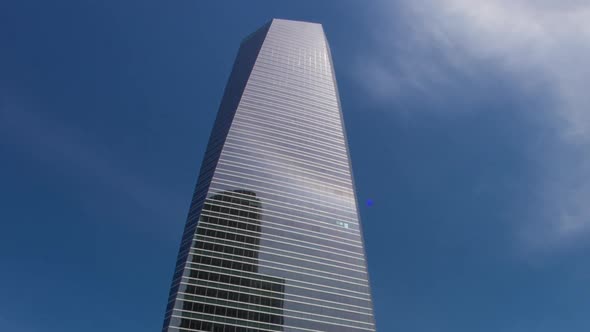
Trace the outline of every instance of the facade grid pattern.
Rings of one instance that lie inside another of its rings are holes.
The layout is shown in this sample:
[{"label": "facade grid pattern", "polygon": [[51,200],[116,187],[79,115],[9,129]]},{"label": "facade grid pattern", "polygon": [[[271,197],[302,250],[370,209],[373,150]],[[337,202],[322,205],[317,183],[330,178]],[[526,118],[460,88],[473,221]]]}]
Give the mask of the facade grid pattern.
[{"label": "facade grid pattern", "polygon": [[181,244],[163,328],[164,332],[189,331],[251,332],[260,331],[321,331],[334,332],[375,331],[371,298],[361,229],[335,77],[329,48],[321,24],[274,19],[243,41],[225,92],[202,166]]}]

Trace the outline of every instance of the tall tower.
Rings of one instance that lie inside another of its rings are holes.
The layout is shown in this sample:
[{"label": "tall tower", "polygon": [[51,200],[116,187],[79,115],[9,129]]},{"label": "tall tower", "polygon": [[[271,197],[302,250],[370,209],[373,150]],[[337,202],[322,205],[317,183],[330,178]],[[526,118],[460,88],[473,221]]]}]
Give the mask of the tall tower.
[{"label": "tall tower", "polygon": [[329,48],[321,24],[274,19],[245,39],[241,45],[208,144],[183,235],[166,312],[163,331],[211,331],[234,332],[276,331],[328,331],[332,332],[375,331],[364,249],[345,134],[336,82]]}]

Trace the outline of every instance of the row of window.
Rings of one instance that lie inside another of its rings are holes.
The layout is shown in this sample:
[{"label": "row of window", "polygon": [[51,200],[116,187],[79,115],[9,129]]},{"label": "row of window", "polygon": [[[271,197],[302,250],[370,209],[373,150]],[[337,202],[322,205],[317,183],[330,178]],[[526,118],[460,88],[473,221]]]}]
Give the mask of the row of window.
[{"label": "row of window", "polygon": [[258,268],[257,264],[237,262],[233,261],[226,260],[218,258],[214,258],[206,256],[196,255],[192,255],[192,262],[198,264],[217,266],[229,269],[236,270],[251,272],[257,272]]},{"label": "row of window", "polygon": [[[211,224],[226,226],[232,229],[240,229],[260,233],[261,229],[260,225],[251,224],[252,220],[247,217],[243,217],[239,218],[234,217],[233,213],[237,213],[238,210],[232,209],[227,212],[223,212],[226,208],[222,208],[220,212],[204,211],[205,213],[209,212],[209,215],[202,214],[202,221]],[[222,216],[218,213],[228,213],[229,212],[230,216],[223,216],[221,219],[216,216]]]},{"label": "row of window", "polygon": [[[328,241],[335,241],[338,243],[358,244],[359,249],[361,242],[359,233],[353,228],[358,226],[347,219],[335,218],[326,220],[318,219],[307,222],[284,217],[277,218],[270,215],[266,215],[265,226],[265,234],[273,236],[279,236],[307,241],[311,238],[316,238]],[[234,217],[233,215],[223,212],[219,212],[203,211],[201,221],[207,223],[206,227],[253,236],[260,237],[261,228],[259,220],[246,217]],[[347,224],[346,230],[336,229],[336,226],[343,226],[343,222]],[[243,231],[254,232],[252,233],[247,233]],[[232,209],[228,212],[232,213]]]},{"label": "row of window", "polygon": [[[187,290],[184,292],[198,296],[205,296],[211,298],[209,299],[201,297],[193,297],[186,294],[185,299],[211,303],[220,302],[215,300],[216,299],[225,300],[223,304],[227,306],[229,304],[239,308],[254,310],[256,306],[265,306],[268,308],[260,307],[256,308],[259,311],[265,311],[270,312],[274,310],[282,309],[283,305],[283,300],[274,298],[238,292],[234,292],[225,290],[219,290],[198,286],[187,286]],[[245,304],[235,303],[231,303],[226,301],[231,301],[244,303]]]},{"label": "row of window", "polygon": [[[240,123],[245,119],[249,119],[251,123],[256,123],[260,125],[266,125],[277,130],[284,129],[286,134],[293,135],[301,135],[312,136],[314,141],[322,142],[329,141],[340,146],[344,146],[345,142],[340,123],[327,122],[322,115],[312,113],[300,114],[294,114],[291,112],[278,111],[263,105],[256,105],[242,104],[240,113],[235,115],[235,119],[243,120],[235,123]],[[257,123],[256,119],[261,119]],[[290,125],[294,122],[295,126]]]},{"label": "row of window", "polygon": [[228,239],[226,240],[241,242],[255,245],[259,244],[260,240],[260,236],[244,235],[227,232],[211,230],[212,229],[206,229],[202,227],[198,227],[197,234],[212,237],[223,239]]},{"label": "row of window", "polygon": [[207,271],[202,271],[190,270],[190,277],[192,278],[217,282],[236,285],[240,286],[266,290],[280,293],[284,293],[284,285],[282,284],[251,278],[234,276]]},{"label": "row of window", "polygon": [[[230,161],[237,165],[246,165],[253,170],[264,171],[279,176],[283,174],[292,174],[287,181],[276,179],[274,182],[278,184],[284,184],[284,187],[289,188],[294,184],[291,178],[295,177],[298,181],[298,185],[304,190],[310,190],[310,184],[316,184],[324,186],[328,189],[344,192],[348,198],[353,197],[352,186],[350,179],[333,181],[323,178],[320,173],[313,170],[307,166],[313,166],[317,169],[327,169],[337,170],[345,166],[343,165],[328,165],[322,160],[292,156],[287,153],[275,152],[259,147],[252,145],[248,145],[246,149],[241,143],[230,137],[225,146],[223,155],[220,157],[220,161]],[[302,169],[307,169],[305,176],[296,172],[291,172],[291,167],[295,171]]]},{"label": "row of window", "polygon": [[[334,95],[332,94],[319,97],[309,93],[295,94],[291,91],[285,88],[280,90],[276,85],[272,86],[262,86],[262,88],[254,89],[249,85],[245,92],[250,97],[254,91],[260,92],[257,96],[265,95],[281,101],[284,103],[295,105],[299,105],[306,110],[312,110],[317,107],[322,114],[338,114],[333,110],[338,110],[338,103]],[[251,82],[256,83],[261,87],[261,83],[270,83],[267,79],[256,77],[257,76],[262,76],[259,71],[255,71],[257,75],[253,76]],[[269,64],[265,69],[269,69],[269,67],[277,67]],[[295,74],[290,77],[296,77],[299,76]]]},{"label": "row of window", "polygon": [[[273,228],[269,228],[265,233],[265,240],[282,242],[295,245],[302,245],[312,247],[324,247],[328,250],[339,251],[360,255],[362,253],[360,244],[356,245],[345,239],[335,239],[327,237],[322,237],[321,234],[316,236],[290,230],[285,230]],[[215,230],[221,228],[221,226],[212,225],[204,223],[198,226],[197,234],[220,239],[224,239],[241,243],[256,245],[260,245],[260,235],[256,234],[240,234],[233,229]]]},{"label": "row of window", "polygon": [[[352,320],[363,324],[368,323],[372,323],[370,309],[366,308],[357,308],[356,310],[351,308],[342,308],[337,305],[331,304],[324,304],[322,305],[308,301],[296,301],[292,299],[283,298],[281,294],[270,296],[263,295],[260,302],[254,299],[254,304],[246,302],[247,298],[243,298],[244,301],[239,302],[236,300],[231,301],[227,299],[223,298],[206,297],[205,295],[191,295],[184,292],[182,300],[187,301],[198,302],[233,307],[249,310],[254,310],[262,312],[280,314],[286,317],[297,317],[332,321],[336,319]],[[241,293],[242,288],[234,291]]]},{"label": "row of window", "polygon": [[[232,152],[232,156],[226,156],[233,164],[228,168],[224,158],[223,167],[218,169],[212,183],[226,182],[230,181],[235,183],[234,186],[247,186],[266,193],[265,198],[265,206],[271,202],[276,202],[288,209],[289,205],[294,211],[288,214],[296,214],[300,213],[313,215],[328,216],[339,218],[346,217],[356,222],[356,211],[353,197],[347,195],[347,188],[335,186],[331,183],[317,177],[306,177],[297,175],[293,173],[286,173],[280,168],[274,171],[259,169],[250,169],[258,164],[264,168],[264,163],[251,157],[247,160],[241,157],[234,157]],[[315,193],[330,197],[306,197],[305,192]]]},{"label": "row of window", "polygon": [[[332,154],[341,153],[345,154],[346,150],[342,142],[332,138],[321,138],[309,133],[303,132],[310,127],[304,124],[291,124],[290,127],[285,128],[279,124],[270,125],[261,122],[257,122],[252,118],[250,122],[245,115],[236,118],[234,126],[232,126],[232,136],[238,128],[240,136],[249,136],[263,140],[266,142],[271,142],[283,146],[298,149],[306,149],[311,151],[324,152]],[[297,130],[298,134],[291,134],[287,129]]]},{"label": "row of window", "polygon": [[264,82],[275,83],[278,87],[290,86],[313,89],[317,91],[316,95],[334,90],[334,84],[330,85],[329,73],[316,70],[310,70],[306,72],[291,65],[279,61],[275,61],[269,56],[268,52],[263,52],[261,57],[259,57],[256,68],[252,72],[258,75],[251,75],[249,81],[260,80],[257,76],[262,73],[266,74],[264,78]]},{"label": "row of window", "polygon": [[[233,256],[235,255],[225,254],[221,252],[212,251],[197,249],[193,248],[191,251],[191,255],[196,256],[208,256],[213,258],[217,258],[226,259],[231,261],[242,262],[252,264],[259,264],[259,261],[257,257]],[[191,259],[191,261],[197,264],[200,264],[201,259]],[[229,267],[221,266],[227,269]],[[251,270],[247,272],[252,272]]]},{"label": "row of window", "polygon": [[[278,270],[276,274],[280,273],[282,278],[272,278],[270,282],[288,282],[291,290],[290,294],[307,297],[316,298],[322,300],[340,302],[338,303],[349,304],[364,306],[369,299],[368,290],[368,285],[356,284],[331,278],[323,277],[312,274],[307,274],[302,278],[303,273],[268,266],[267,269]],[[239,287],[257,287],[255,284],[251,286],[251,280],[266,280],[263,275],[253,272],[239,271],[222,268],[209,265],[200,265],[189,263],[187,267],[188,273],[185,281],[192,284],[213,285],[211,286],[216,287],[239,290]],[[196,279],[193,271],[204,271],[217,272],[231,276],[240,277],[239,284],[226,283],[222,283],[203,281]],[[259,289],[264,292],[261,288],[252,288],[251,291],[255,291]]]},{"label": "row of window", "polygon": [[[288,219],[310,223],[315,226],[318,223],[323,223],[328,226],[333,225],[335,220],[345,221],[351,224],[357,224],[358,220],[356,212],[351,211],[349,212],[342,209],[333,209],[328,207],[310,203],[303,200],[297,203],[283,195],[277,196],[267,191],[265,195],[265,204],[264,215],[266,220],[272,219],[269,217],[274,217],[277,219]],[[221,174],[211,183],[211,190],[221,190],[224,188],[239,186],[243,186],[245,182],[251,187],[264,188],[264,184],[252,179],[245,180],[237,176]],[[237,217],[233,219],[259,223],[257,219],[253,219],[245,220],[246,217]],[[233,217],[228,210],[224,210],[225,214],[216,216]],[[352,230],[350,231],[345,231],[345,233],[359,236],[358,232]],[[207,204],[216,205],[213,201]],[[239,209],[241,207],[237,206],[233,208]]]},{"label": "row of window", "polygon": [[288,156],[294,159],[315,161],[321,163],[327,163],[327,166],[338,167],[346,167],[347,160],[345,153],[331,153],[317,150],[310,147],[306,147],[302,146],[298,148],[288,146],[284,144],[282,145],[275,141],[263,140],[256,135],[250,135],[239,133],[234,134],[233,130],[226,140],[236,140],[241,143],[242,148],[253,146],[259,147],[265,151],[272,152],[282,155]]},{"label": "row of window", "polygon": [[219,165],[216,171],[215,180],[236,177],[238,182],[248,180],[248,186],[262,194],[272,194],[276,197],[280,196],[279,201],[297,201],[305,203],[314,203],[313,206],[337,211],[339,216],[344,212],[351,212],[346,214],[355,213],[355,203],[350,181],[341,183],[348,184],[348,188],[341,186],[326,178],[322,174],[309,172],[305,160],[294,160],[271,162],[274,157],[259,153],[244,154],[243,150],[237,153],[229,149],[220,161]]},{"label": "row of window", "polygon": [[207,331],[218,332],[266,332],[270,330],[265,330],[240,326],[228,325],[220,323],[215,322],[211,322],[199,320],[193,320],[185,318],[181,319],[180,327],[193,330]]},{"label": "row of window", "polygon": [[[327,67],[326,72],[322,72],[309,68],[310,70],[305,71],[287,63],[273,60],[272,58],[268,56],[268,52],[263,52],[263,56],[260,57],[256,67],[253,72],[257,74],[264,73],[272,73],[271,76],[266,75],[264,82],[272,82],[270,83],[285,81],[291,86],[293,86],[312,89],[318,91],[314,96],[320,93],[332,92],[329,90],[334,90],[334,84],[330,85],[331,81]],[[280,87],[288,85],[283,83],[284,84],[275,84]],[[250,81],[252,81],[253,75],[251,75]]]},{"label": "row of window", "polygon": [[335,88],[334,84],[330,84],[331,80],[327,77],[328,73],[322,73],[317,71],[311,75],[311,73],[305,73],[300,70],[294,70],[277,61],[269,57],[267,52],[262,52],[262,57],[257,61],[258,65],[254,73],[251,77],[257,81],[272,84],[279,88],[288,87],[297,92],[302,91],[307,92],[311,97],[322,98],[326,96],[335,96]]},{"label": "row of window", "polygon": [[242,248],[212,243],[202,241],[198,241],[195,247],[197,249],[202,249],[211,251],[220,252],[231,255],[238,256],[254,258],[258,257],[258,252],[254,250],[250,250]]},{"label": "row of window", "polygon": [[[226,213],[224,214],[229,214],[233,216],[254,219],[260,219],[260,209],[254,212],[248,211],[249,210],[244,203],[236,204],[232,206],[232,205],[225,203],[221,203],[217,201],[212,199],[208,199],[204,206],[204,210],[208,211]],[[239,206],[239,209],[234,208]],[[231,207],[236,206],[233,208]]]},{"label": "row of window", "polygon": [[[337,217],[328,217],[321,215],[304,213],[311,218],[307,218],[300,215],[288,214],[286,210],[285,212],[274,211],[280,209],[284,209],[283,206],[273,204],[266,206],[264,214],[259,214],[264,216],[266,227],[280,226],[280,230],[285,228],[282,226],[289,226],[298,232],[303,233],[310,231],[309,236],[320,235],[322,238],[327,237],[332,237],[340,241],[360,243],[360,233],[354,228],[357,228],[357,221],[347,216]],[[243,216],[237,217],[228,213],[236,213],[233,210],[213,213],[208,210],[203,212],[202,216],[213,216],[217,217],[230,218],[241,222],[260,224],[260,219],[252,219]],[[238,182],[226,179],[214,181],[210,189],[211,191],[222,190],[233,187],[230,182]],[[340,221],[347,222],[350,226],[354,225],[349,231],[334,227],[336,221]],[[261,190],[264,194],[273,195],[272,190]],[[208,202],[209,205],[215,205],[214,202]],[[279,199],[287,198],[284,194]],[[312,196],[316,193],[309,193],[308,196]],[[251,184],[250,187],[260,187]],[[232,228],[239,225],[232,224]],[[244,228],[248,226],[240,226],[240,228]],[[241,207],[237,206],[234,208],[238,209]],[[275,196],[270,196],[269,200]],[[254,230],[251,226],[249,230]],[[319,232],[323,234],[316,234]]]},{"label": "row of window", "polygon": [[252,207],[252,210],[257,211],[260,207],[260,202],[256,200],[256,195],[254,192],[242,190],[236,190],[234,191],[230,191],[218,194],[212,197],[211,199],[216,201],[232,203],[233,204],[238,204],[242,206],[247,206]]},{"label": "row of window", "polygon": [[[275,131],[279,130],[281,135],[295,137],[308,136],[312,138],[312,142],[335,144],[339,151],[346,146],[342,130],[342,126],[339,114],[339,109],[334,107],[321,110],[317,108],[303,108],[293,104],[285,105],[267,101],[256,100],[256,96],[260,95],[260,91],[266,89],[274,83],[266,82],[263,83],[259,81],[253,85],[259,88],[253,91],[254,97],[250,95],[246,96],[246,103],[242,103],[236,113],[234,121],[237,119],[245,119],[242,117],[248,117],[252,120],[259,118],[261,122],[250,121],[259,125],[270,125]],[[232,124],[232,131],[235,124],[243,121],[237,121]],[[283,127],[285,131],[280,131]]]},{"label": "row of window", "polygon": [[252,321],[275,324],[282,325],[284,320],[283,315],[276,315],[265,313],[240,309],[201,303],[187,302],[183,302],[183,310],[185,310],[220,316],[231,317],[241,319],[246,319]]},{"label": "row of window", "polygon": [[[262,292],[248,289],[237,286],[227,286],[228,288],[223,287],[227,285],[209,283],[205,281],[197,280],[196,287],[201,287],[200,289],[188,288],[187,291],[180,291],[184,294],[182,298],[183,301],[201,302],[234,307],[270,313],[278,313],[277,310],[287,310],[279,312],[287,316],[324,320],[329,320],[341,318],[347,320],[353,320],[363,324],[368,323],[372,323],[370,307],[348,307],[339,302],[325,302],[310,298],[299,298],[295,294]],[[195,287],[191,284],[183,283],[183,287]],[[213,293],[211,289],[217,289],[218,293]],[[229,294],[225,292],[227,290],[235,294]],[[324,317],[311,317],[320,315]],[[255,296],[254,298],[247,296]],[[256,298],[258,295],[260,299]]]},{"label": "row of window", "polygon": [[227,254],[232,256],[223,255],[218,257],[226,258],[236,260],[248,261],[247,258],[255,258],[259,257],[259,252],[264,251],[264,253],[273,257],[278,261],[293,262],[299,264],[303,267],[312,267],[316,264],[331,265],[338,264],[345,268],[365,272],[363,261],[355,261],[351,259],[346,260],[342,258],[338,260],[330,259],[331,257],[323,257],[322,253],[318,253],[314,256],[306,255],[300,252],[287,251],[274,248],[264,247],[258,248],[261,250],[251,250],[233,246],[234,245],[213,243],[199,240],[192,249],[192,253],[199,254],[204,252],[198,249],[206,250],[207,255],[217,256],[213,253]]},{"label": "row of window", "polygon": [[[346,254],[342,254],[335,252],[335,250],[330,251],[330,248],[322,249],[315,248],[315,246],[311,243],[306,243],[302,245],[283,242],[272,239],[267,239],[266,245],[253,245],[240,242],[230,241],[213,237],[197,235],[195,239],[196,242],[207,242],[240,248],[250,249],[258,252],[262,249],[270,254],[277,254],[290,256],[294,254],[304,254],[313,257],[326,258],[336,262],[336,263],[343,262],[356,265],[355,267],[362,267],[364,271],[364,262],[361,257],[347,257]],[[348,252],[348,255],[357,253]]]},{"label": "row of window", "polygon": [[[221,251],[204,251],[196,249],[193,253],[205,256],[209,256],[233,261],[237,261],[255,264],[262,264],[269,267],[290,268],[295,271],[306,272],[313,271],[314,274],[318,273],[320,274],[327,273],[331,275],[336,274],[339,279],[344,276],[348,278],[352,278],[351,281],[355,279],[365,279],[366,273],[363,265],[350,266],[346,266],[339,262],[328,262],[295,257],[291,257],[287,255],[273,254],[269,253],[258,261],[258,250],[248,254],[256,254],[256,256],[247,257],[241,256],[234,256],[234,254],[225,254]],[[212,242],[208,247],[215,246]],[[241,249],[236,253],[243,253]],[[232,249],[228,247],[228,252]],[[206,245],[200,245],[202,248]]]}]

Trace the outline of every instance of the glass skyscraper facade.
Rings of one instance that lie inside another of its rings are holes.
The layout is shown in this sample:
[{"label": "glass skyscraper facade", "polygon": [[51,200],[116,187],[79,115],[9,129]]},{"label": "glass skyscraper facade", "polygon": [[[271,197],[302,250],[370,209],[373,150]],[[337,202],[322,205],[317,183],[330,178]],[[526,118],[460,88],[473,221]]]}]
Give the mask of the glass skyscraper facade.
[{"label": "glass skyscraper facade", "polygon": [[363,242],[337,87],[329,48],[321,24],[274,19],[245,39],[242,43],[223,97],[201,168],[183,235],[165,316],[163,331],[214,331],[233,332],[276,331],[328,331],[332,332],[375,331]]}]

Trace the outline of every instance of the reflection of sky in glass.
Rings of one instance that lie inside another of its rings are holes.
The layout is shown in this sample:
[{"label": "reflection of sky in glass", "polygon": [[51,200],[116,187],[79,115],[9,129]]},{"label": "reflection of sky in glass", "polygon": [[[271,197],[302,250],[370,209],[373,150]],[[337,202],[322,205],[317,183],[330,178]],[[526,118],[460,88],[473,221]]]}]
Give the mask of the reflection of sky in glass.
[{"label": "reflection of sky in glass", "polygon": [[[285,325],[273,327],[283,329],[349,332],[356,331],[374,331],[372,309],[363,247],[346,144],[329,51],[321,25],[280,20],[274,20],[263,43],[236,110],[207,191],[207,198],[217,193],[244,190],[255,193],[255,200],[261,204],[260,219],[261,232],[255,235],[260,244],[250,250],[257,250],[257,267],[259,275],[284,281],[285,292],[280,294]],[[201,220],[198,227],[199,241],[209,241],[236,248],[245,245],[233,234],[235,230],[222,229]],[[224,252],[224,259],[237,261],[241,267],[243,258]],[[229,214],[238,215],[243,207],[235,206],[228,210]],[[200,228],[210,227],[208,238]]]}]

